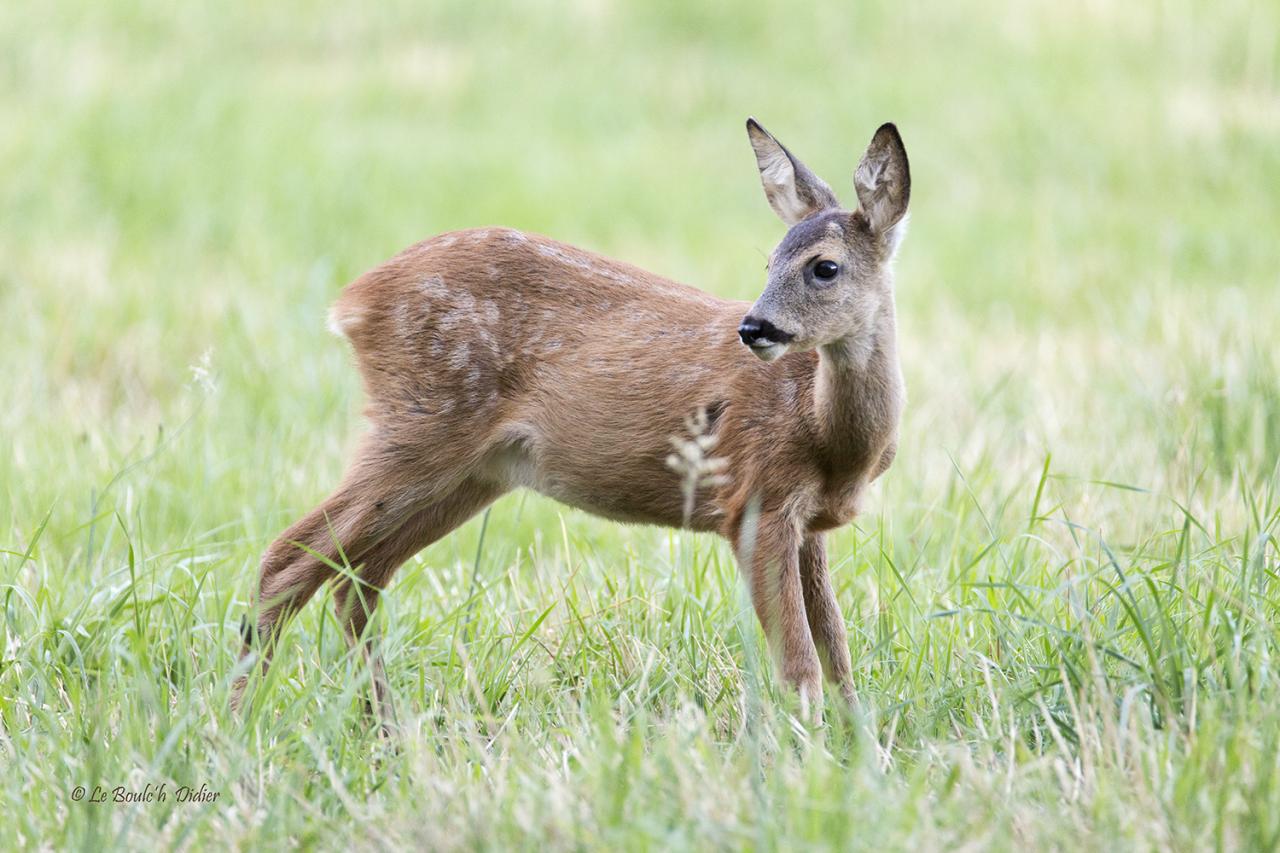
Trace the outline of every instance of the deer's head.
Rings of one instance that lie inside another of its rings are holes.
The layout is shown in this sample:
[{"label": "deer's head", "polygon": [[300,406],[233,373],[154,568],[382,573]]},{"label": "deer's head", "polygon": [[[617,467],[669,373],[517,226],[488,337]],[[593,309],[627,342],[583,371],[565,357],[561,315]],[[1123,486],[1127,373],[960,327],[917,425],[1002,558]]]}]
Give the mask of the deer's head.
[{"label": "deer's head", "polygon": [[892,299],[891,263],[905,229],[910,187],[908,159],[896,126],[886,123],[877,130],[853,176],[859,205],[853,212],[842,209],[833,191],[759,124],[750,118],[746,125],[769,204],[790,229],[769,257],[766,288],[739,326],[740,339],[758,357],[769,362],[792,350],[806,350],[847,339],[856,344],[859,337],[869,334],[884,305]]}]

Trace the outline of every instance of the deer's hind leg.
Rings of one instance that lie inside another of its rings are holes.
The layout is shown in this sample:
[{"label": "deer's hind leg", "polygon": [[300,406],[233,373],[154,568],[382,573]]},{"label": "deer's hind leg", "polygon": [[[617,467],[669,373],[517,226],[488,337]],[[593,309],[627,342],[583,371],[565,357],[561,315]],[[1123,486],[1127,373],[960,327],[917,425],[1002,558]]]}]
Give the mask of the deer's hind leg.
[{"label": "deer's hind leg", "polygon": [[366,710],[379,720],[384,735],[389,734],[396,724],[394,709],[380,649],[379,637],[369,625],[380,595],[397,569],[415,553],[446,535],[495,499],[504,491],[501,487],[472,478],[464,481],[447,496],[419,510],[392,535],[375,545],[366,553],[353,573],[337,580],[334,594],[336,614],[349,644],[360,649],[361,656],[368,665],[372,683],[371,700],[366,700]]},{"label": "deer's hind leg", "polygon": [[[282,533],[267,549],[261,563],[255,616],[245,624],[241,659],[259,651],[264,672],[284,624],[329,580],[337,575],[332,566],[357,565],[375,552],[379,543],[400,541],[396,535],[421,509],[453,491],[465,475],[465,457],[436,456],[454,460],[450,467],[428,468],[421,464],[421,457],[375,432],[363,442],[341,485],[317,507]],[[240,677],[233,687],[232,708],[240,707],[248,677]]]}]

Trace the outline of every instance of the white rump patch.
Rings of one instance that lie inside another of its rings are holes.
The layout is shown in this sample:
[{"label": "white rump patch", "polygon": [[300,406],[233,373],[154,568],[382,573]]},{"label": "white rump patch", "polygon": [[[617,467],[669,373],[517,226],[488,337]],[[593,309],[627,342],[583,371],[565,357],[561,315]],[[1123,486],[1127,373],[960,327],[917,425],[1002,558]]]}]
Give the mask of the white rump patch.
[{"label": "white rump patch", "polygon": [[339,337],[348,337],[351,329],[360,324],[364,316],[362,311],[344,306],[340,303],[332,306],[328,314],[327,327],[333,334]]}]

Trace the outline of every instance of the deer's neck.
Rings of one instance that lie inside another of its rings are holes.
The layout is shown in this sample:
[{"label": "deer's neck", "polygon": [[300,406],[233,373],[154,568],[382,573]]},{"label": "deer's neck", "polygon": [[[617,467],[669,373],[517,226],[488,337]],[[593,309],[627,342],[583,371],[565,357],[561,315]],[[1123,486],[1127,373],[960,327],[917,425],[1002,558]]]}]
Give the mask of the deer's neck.
[{"label": "deer's neck", "polygon": [[819,362],[815,385],[815,413],[825,457],[833,472],[856,474],[860,469],[874,466],[886,445],[895,437],[904,394],[898,358],[894,306],[890,297],[862,328],[843,338],[819,348]]}]

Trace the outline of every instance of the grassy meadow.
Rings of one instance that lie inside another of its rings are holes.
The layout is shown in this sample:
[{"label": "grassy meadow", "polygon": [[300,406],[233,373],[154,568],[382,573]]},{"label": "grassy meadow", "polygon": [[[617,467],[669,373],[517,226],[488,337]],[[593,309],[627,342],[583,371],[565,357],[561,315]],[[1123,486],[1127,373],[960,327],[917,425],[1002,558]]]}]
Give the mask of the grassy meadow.
[{"label": "grassy meadow", "polygon": [[[1275,849],[1280,843],[1280,10],[1274,2],[878,3],[580,2],[324,4],[53,0],[0,6],[0,812],[0,848],[647,849]],[[347,346],[323,330],[326,308],[345,282],[414,241],[444,230],[499,223],[553,236],[724,295],[752,300],[764,284],[764,258],[784,232],[762,194],[742,120],[753,114],[851,202],[853,166],[878,124],[897,121],[913,163],[912,227],[898,259],[898,312],[909,399],[898,457],[857,522],[830,538],[838,597],[847,617],[860,707],[810,729],[776,679],[728,547],[711,537],[609,523],[529,494],[516,493],[404,565],[382,607],[387,664],[404,732],[388,749],[360,712],[364,689],[324,593],[291,624],[259,703],[241,718],[226,709],[239,635],[265,545],[333,487],[360,429],[361,392]],[[141,791],[167,785],[163,802],[91,802],[93,789]],[[217,800],[179,803],[178,788],[204,786]]]}]

